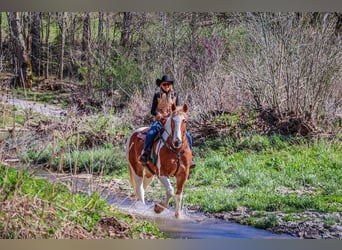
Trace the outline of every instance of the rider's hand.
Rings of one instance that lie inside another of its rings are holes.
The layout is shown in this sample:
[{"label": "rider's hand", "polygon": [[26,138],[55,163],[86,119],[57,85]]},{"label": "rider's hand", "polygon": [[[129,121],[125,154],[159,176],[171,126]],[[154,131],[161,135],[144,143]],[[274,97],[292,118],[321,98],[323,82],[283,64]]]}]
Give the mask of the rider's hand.
[{"label": "rider's hand", "polygon": [[156,120],[160,121],[163,117],[161,114],[161,113],[158,112],[155,117]]}]

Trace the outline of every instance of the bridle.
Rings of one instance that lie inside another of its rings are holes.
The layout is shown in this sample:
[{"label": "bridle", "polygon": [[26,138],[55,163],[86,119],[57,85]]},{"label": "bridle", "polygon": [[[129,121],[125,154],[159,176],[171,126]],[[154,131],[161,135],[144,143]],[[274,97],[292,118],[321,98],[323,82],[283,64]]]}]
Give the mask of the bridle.
[{"label": "bridle", "polygon": [[[187,141],[185,137],[184,143],[186,143],[186,148],[183,147],[183,146],[179,149],[177,149],[174,145],[169,143],[167,139],[171,136],[173,136],[172,132],[171,135],[166,129],[161,133],[166,133],[167,136],[165,140],[161,134],[160,138],[168,150],[169,150],[177,155],[177,167],[176,171],[174,175],[176,175],[179,169],[180,165],[180,161],[181,155],[185,153],[186,151],[190,149]],[[186,136],[185,135],[185,130],[182,134],[182,137]],[[172,120],[173,114],[168,118]]]}]

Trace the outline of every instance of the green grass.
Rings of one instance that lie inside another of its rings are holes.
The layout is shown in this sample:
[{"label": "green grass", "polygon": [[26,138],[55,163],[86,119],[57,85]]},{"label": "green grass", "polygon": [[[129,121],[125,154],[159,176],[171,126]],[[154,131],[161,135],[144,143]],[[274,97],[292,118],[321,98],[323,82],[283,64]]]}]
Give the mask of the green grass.
[{"label": "green grass", "polygon": [[24,112],[20,112],[17,108],[10,107],[12,106],[4,105],[0,104],[0,127],[13,127],[13,125],[17,126],[21,126],[23,125],[25,120],[26,120],[26,116],[25,116]]},{"label": "green grass", "polygon": [[[149,234],[164,237],[154,224],[142,220],[136,219],[129,215],[123,213],[108,204],[106,200],[96,193],[94,193],[90,196],[81,193],[75,194],[70,192],[66,185],[58,184],[51,185],[48,181],[30,175],[24,170],[21,171],[11,168],[0,166],[0,199],[2,208],[7,209],[6,204],[15,204],[9,212],[0,211],[0,233],[3,238],[20,238],[24,237],[45,239],[61,237],[63,228],[66,224],[84,228],[88,233],[99,234],[97,226],[101,218],[115,218],[115,220],[129,225],[129,238],[138,239],[144,234]],[[111,238],[105,232],[103,238]],[[14,213],[10,216],[9,217],[9,213]]]},{"label": "green grass", "polygon": [[[184,189],[184,206],[199,205],[202,211],[209,212],[231,211],[241,206],[247,207],[253,210],[269,212],[273,211],[292,212],[306,211],[310,210],[324,212],[342,211],[342,167],[341,144],[337,141],[317,140],[311,141],[304,139],[293,138],[271,137],[257,135],[239,141],[225,140],[218,144],[209,141],[202,147],[194,147],[194,153],[196,155],[197,167],[191,171],[191,175]],[[69,156],[71,166],[78,158],[78,166],[103,162],[106,169],[113,169],[108,174],[120,178],[127,179],[127,164],[123,147],[118,147],[114,149],[104,147],[87,151],[75,152]],[[148,196],[163,195],[163,187],[157,186],[162,191],[157,194],[147,194]],[[234,147],[241,144],[245,146],[238,148]],[[213,149],[207,145],[213,145]],[[256,143],[260,146],[255,147]]]},{"label": "green grass", "polygon": [[[72,149],[68,147],[63,157],[63,170],[69,172],[69,171],[78,173],[82,172],[85,173],[106,175],[111,174],[115,174],[122,175],[123,169],[126,169],[125,153],[122,147],[114,146],[111,144],[107,144],[100,147],[86,150],[82,150]],[[35,165],[43,165],[48,166],[52,169],[55,170],[59,169],[61,158],[61,148],[58,146],[53,156],[52,144],[41,151],[32,146],[31,149],[21,155],[25,162],[30,162]]]},{"label": "green grass", "polygon": [[[224,142],[213,150],[205,147],[213,142],[208,142],[203,148],[199,148],[200,156],[196,159],[198,164],[191,174],[191,178],[186,185],[184,204],[198,204],[204,212],[216,212],[232,210],[239,206],[244,206],[254,210],[267,211],[281,211],[285,212],[311,210],[325,212],[342,211],[342,154],[342,145],[337,141],[333,142],[324,140],[313,141],[309,142],[305,140],[299,141],[290,140],[286,141],[278,137],[254,136],[247,141],[245,137],[239,142]],[[240,148],[234,148],[238,144],[245,144]]]},{"label": "green grass", "polygon": [[110,114],[99,116],[89,116],[86,121],[78,124],[77,131],[71,130],[64,134],[60,134],[44,142],[38,142],[29,146],[26,151],[20,153],[21,158],[27,163],[35,165],[42,165],[47,166],[54,170],[62,168],[65,171],[79,172],[97,174],[116,174],[121,175],[122,171],[127,168],[127,164],[124,149],[124,141],[130,131],[127,127],[122,127],[119,120]]}]

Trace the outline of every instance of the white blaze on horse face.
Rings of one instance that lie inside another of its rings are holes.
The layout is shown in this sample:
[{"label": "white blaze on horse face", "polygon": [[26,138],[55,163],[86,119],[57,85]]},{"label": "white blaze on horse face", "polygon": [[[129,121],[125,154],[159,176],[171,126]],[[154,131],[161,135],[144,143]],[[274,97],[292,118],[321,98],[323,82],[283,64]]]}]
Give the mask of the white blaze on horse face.
[{"label": "white blaze on horse face", "polygon": [[175,147],[180,148],[182,145],[182,140],[181,125],[184,118],[183,115],[177,115],[179,116],[175,116],[173,119],[175,125],[173,139],[173,143]]}]

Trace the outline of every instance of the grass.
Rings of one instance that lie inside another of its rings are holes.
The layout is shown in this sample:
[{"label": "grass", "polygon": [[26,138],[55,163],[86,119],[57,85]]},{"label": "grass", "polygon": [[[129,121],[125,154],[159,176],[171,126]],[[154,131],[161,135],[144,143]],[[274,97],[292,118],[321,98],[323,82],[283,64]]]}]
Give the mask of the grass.
[{"label": "grass", "polygon": [[128,128],[123,128],[119,121],[109,114],[100,116],[89,116],[86,121],[77,124],[75,128],[62,133],[56,133],[50,136],[50,139],[43,141],[38,141],[29,145],[25,151],[20,152],[20,156],[24,163],[47,166],[54,170],[58,170],[71,171],[75,173],[83,172],[94,174],[121,174],[122,170],[126,168],[126,164],[125,153],[123,148],[124,140],[129,132]]},{"label": "grass", "polygon": [[17,126],[21,126],[23,125],[26,118],[25,112],[21,111],[16,108],[10,107],[12,106],[4,105],[0,104],[0,127],[13,127],[13,125]]},{"label": "grass", "polygon": [[122,170],[126,168],[126,164],[124,156],[124,152],[121,147],[117,147],[111,144],[105,144],[107,145],[100,146],[96,148],[84,150],[71,149],[67,146],[66,152],[62,156],[60,147],[57,148],[53,154],[52,145],[50,145],[41,151],[36,149],[33,145],[30,150],[21,154],[22,159],[27,163],[31,162],[35,165],[44,165],[49,167],[53,170],[57,170],[60,169],[61,157],[63,157],[63,163],[62,167],[63,171],[70,171],[74,173],[78,173],[82,172],[85,173],[105,175],[114,174],[123,175]]},{"label": "grass", "polygon": [[[0,166],[0,232],[1,238],[14,239],[40,239],[63,238],[122,238],[122,237],[134,239],[144,238],[144,235],[154,235],[160,238],[164,237],[159,231],[155,225],[146,221],[140,220],[119,211],[114,207],[110,206],[99,194],[94,193],[90,196],[81,193],[77,194],[71,193],[64,184],[51,184],[45,180],[34,177],[29,174],[24,170],[21,171],[11,168]],[[110,226],[101,224],[101,220],[109,220],[119,225],[118,230],[126,229],[124,233],[109,232],[106,228]]]},{"label": "grass", "polygon": [[[256,211],[271,211],[296,212],[310,210],[325,212],[341,211],[342,199],[340,195],[342,188],[342,169],[341,144],[337,141],[318,140],[310,141],[305,139],[274,137],[256,135],[244,138],[239,141],[230,140],[216,141],[208,141],[203,147],[195,147],[194,152],[196,156],[197,166],[192,172],[184,191],[184,206],[199,205],[204,212],[215,212],[235,210],[238,206],[244,206]],[[127,165],[123,145],[117,146],[109,144],[96,148],[84,150],[73,150],[65,154],[65,167],[76,166],[79,170],[91,173],[101,173],[119,178],[127,179]],[[51,149],[48,148],[39,155],[33,150],[28,158],[37,163],[48,162],[51,157]],[[160,196],[163,190],[161,186],[153,186],[162,189],[158,194],[147,194]],[[53,166],[58,167],[58,156]]]},{"label": "grass", "polygon": [[[185,189],[185,199],[184,204],[190,203],[199,205],[204,212],[216,212],[233,210],[239,206],[244,206],[254,210],[267,211],[284,211],[282,212],[313,210],[321,212],[327,212],[342,211],[342,165],[342,147],[340,143],[323,140],[295,142],[291,141],[285,142],[277,137],[262,137],[258,135],[250,140],[243,148],[235,148],[231,144],[221,145],[219,149],[212,150],[205,147],[197,149],[201,152],[205,148],[206,154],[201,153],[197,160],[198,164],[192,173]],[[212,141],[206,144],[211,145]]]}]

